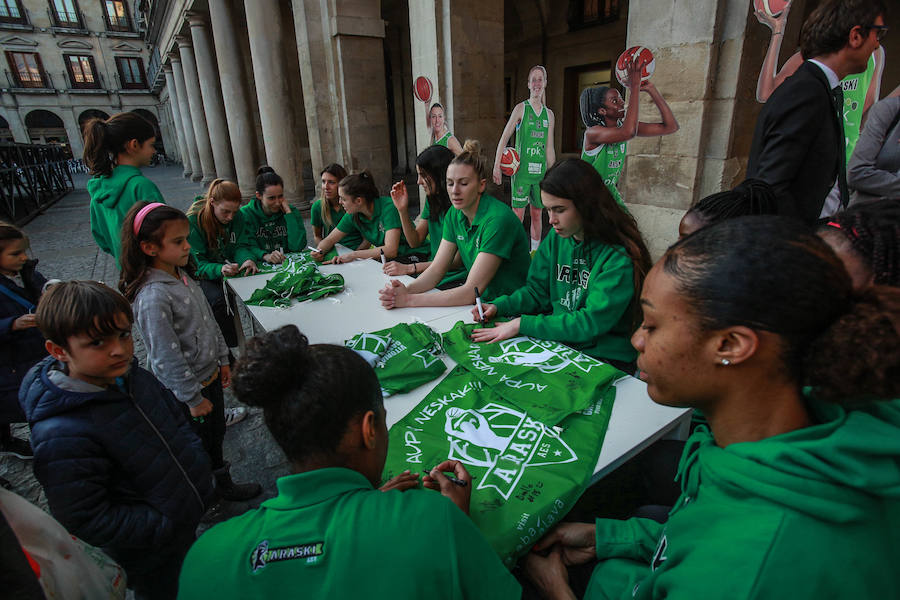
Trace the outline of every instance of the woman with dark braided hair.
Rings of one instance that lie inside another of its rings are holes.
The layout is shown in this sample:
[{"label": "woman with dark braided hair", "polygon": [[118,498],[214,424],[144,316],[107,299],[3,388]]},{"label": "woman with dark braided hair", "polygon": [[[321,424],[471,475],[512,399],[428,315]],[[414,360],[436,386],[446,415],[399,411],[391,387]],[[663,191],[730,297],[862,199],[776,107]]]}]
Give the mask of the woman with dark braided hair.
[{"label": "woman with dark braided hair", "polygon": [[777,204],[775,195],[770,185],[760,179],[747,179],[732,190],[728,190],[704,197],[694,204],[683,216],[679,225],[679,239],[684,237],[703,227],[723,220],[742,216],[759,215],[777,215]]},{"label": "woman with dark braided hair", "polygon": [[574,598],[566,577],[568,565],[596,564],[584,598],[671,598],[739,599],[899,598],[900,580],[895,569],[900,509],[900,289],[877,285],[858,296],[837,255],[801,221],[783,217],[759,216],[729,219],[700,230],[673,245],[647,275],[641,296],[644,321],[632,339],[649,396],[660,405],[701,409],[710,422],[688,438],[679,466],[680,497],[663,524],[647,519],[597,519],[595,523],[563,523],[539,541],[524,561],[524,571],[548,598]]},{"label": "woman with dark braided hair", "polygon": [[819,235],[828,243],[843,262],[853,282],[854,289],[860,291],[872,285],[883,285],[900,287],[900,204],[893,198],[866,203],[857,204],[844,211],[834,215],[819,230]]}]

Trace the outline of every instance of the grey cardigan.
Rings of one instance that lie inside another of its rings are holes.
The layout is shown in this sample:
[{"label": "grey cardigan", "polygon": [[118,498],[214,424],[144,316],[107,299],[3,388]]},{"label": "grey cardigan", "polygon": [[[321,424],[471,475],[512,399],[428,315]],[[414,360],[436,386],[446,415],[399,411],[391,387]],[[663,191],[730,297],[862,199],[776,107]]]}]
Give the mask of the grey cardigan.
[{"label": "grey cardigan", "polygon": [[900,140],[897,134],[900,128],[895,126],[892,133],[887,130],[900,109],[900,97],[892,97],[877,102],[869,111],[866,122],[848,165],[848,185],[856,190],[851,203],[864,202],[884,198],[900,199]]},{"label": "grey cardigan", "polygon": [[162,270],[150,269],[133,302],[134,313],[147,347],[150,371],[182,402],[193,408],[201,403],[202,382],[209,380],[220,365],[228,365],[228,349],[214,318],[211,308],[198,284],[179,269],[179,278],[175,278]]}]

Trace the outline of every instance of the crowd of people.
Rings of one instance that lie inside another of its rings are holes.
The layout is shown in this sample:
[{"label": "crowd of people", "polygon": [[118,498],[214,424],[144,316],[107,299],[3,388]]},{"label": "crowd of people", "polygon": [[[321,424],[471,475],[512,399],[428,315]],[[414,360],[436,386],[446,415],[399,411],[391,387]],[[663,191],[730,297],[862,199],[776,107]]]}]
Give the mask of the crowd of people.
[{"label": "crowd of people", "polygon": [[[544,103],[547,73],[542,66],[528,72],[529,99],[516,106],[503,132],[492,167],[477,140],[458,141],[440,103],[429,111],[432,144],[416,160],[417,183],[426,192],[420,216],[410,217],[410,194],[402,181],[383,194],[369,171],[350,173],[339,163],[320,171],[321,195],[311,208],[312,243],[301,212],[285,200],[283,179],[269,167],[260,167],[254,197],[244,205],[235,182],[216,178],[184,214],[140,170],[151,162],[154,127],[132,112],[90,121],[84,130],[92,235],[122,270],[117,290],[95,281],[48,281],[28,256],[29,238],[13,225],[0,222],[0,451],[31,460],[53,516],[73,536],[101,549],[123,569],[136,598],[260,598],[294,589],[313,597],[553,598],[662,597],[772,598],[900,597],[900,578],[893,569],[900,534],[900,194],[889,177],[897,177],[898,120],[895,101],[874,102],[854,151],[847,152],[838,109],[841,78],[870,69],[885,27],[886,8],[880,0],[826,0],[807,19],[801,34],[801,56],[776,74],[773,51],[758,88],[767,101],[756,127],[747,180],[698,201],[681,217],[677,241],[655,262],[616,188],[625,142],[636,135],[670,135],[678,122],[654,86],[639,81],[637,65],[630,64],[627,99],[617,89],[593,88],[582,96],[581,110],[587,126],[582,157],[557,160],[553,146],[554,115]],[[385,308],[478,305],[472,310],[475,343],[496,343],[522,334],[564,344],[643,380],[656,404],[694,409],[699,423],[667,477],[680,485],[680,497],[654,512],[635,505],[632,518],[562,523],[550,530],[509,572],[468,515],[473,479],[459,461],[447,460],[424,474],[406,472],[382,482],[389,441],[385,408],[376,372],[350,348],[312,343],[294,325],[250,339],[237,359],[238,335],[225,278],[257,273],[262,263],[281,264],[290,252],[333,264],[377,259],[387,275],[412,275],[409,285],[393,279],[378,293]],[[221,500],[249,500],[262,494],[258,482],[235,483],[222,450],[226,427],[245,413],[226,411],[223,389],[231,387],[239,401],[262,409],[267,427],[289,461],[292,474],[278,479],[278,495],[196,537],[198,523]],[[25,598],[36,577],[0,518],[5,581]],[[521,157],[509,204],[486,192],[489,179],[502,182],[499,159],[514,130]],[[647,92],[660,112],[661,123],[638,120],[638,93]],[[146,365],[137,364],[131,330],[137,324],[147,349]],[[31,441],[14,437],[11,424],[28,422]],[[531,206],[531,227],[522,227],[525,206]],[[544,210],[552,229],[540,231]],[[784,20],[765,22],[783,32]]]}]

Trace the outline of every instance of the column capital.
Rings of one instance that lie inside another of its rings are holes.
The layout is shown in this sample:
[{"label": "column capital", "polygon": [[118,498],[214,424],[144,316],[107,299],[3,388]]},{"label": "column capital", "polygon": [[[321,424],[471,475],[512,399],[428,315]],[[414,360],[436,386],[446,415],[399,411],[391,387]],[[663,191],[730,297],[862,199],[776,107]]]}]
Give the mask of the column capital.
[{"label": "column capital", "polygon": [[180,63],[181,62],[180,55],[177,50],[173,50],[173,51],[167,53],[166,55],[171,63],[175,63],[176,62]]},{"label": "column capital", "polygon": [[174,38],[180,49],[181,48],[193,48],[192,38],[188,35],[176,35]]},{"label": "column capital", "polygon": [[186,19],[191,27],[202,27],[207,26],[207,15],[204,13],[193,11],[188,11],[184,13],[185,20]]},{"label": "column capital", "polygon": [[173,72],[172,67],[170,64],[165,64],[161,65],[161,68],[164,73],[168,74]]}]

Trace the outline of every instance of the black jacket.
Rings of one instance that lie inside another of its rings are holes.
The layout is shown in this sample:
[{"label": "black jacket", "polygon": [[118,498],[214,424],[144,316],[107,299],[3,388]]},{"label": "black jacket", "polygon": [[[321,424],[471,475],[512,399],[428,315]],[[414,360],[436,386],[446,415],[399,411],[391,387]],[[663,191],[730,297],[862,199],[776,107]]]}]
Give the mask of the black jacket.
[{"label": "black jacket", "polygon": [[36,365],[26,376],[20,392],[20,400],[31,427],[31,441],[34,451],[34,473],[45,490],[52,515],[72,533],[90,544],[103,548],[129,570],[129,559],[147,551],[164,551],[167,545],[187,531],[191,534],[213,498],[213,481],[209,459],[199,439],[191,429],[177,400],[148,371],[139,368],[135,359],[126,382],[127,394],[114,387],[98,392],[78,392],[62,389],[49,380],[49,371],[60,363],[48,356]]},{"label": "black jacket", "polygon": [[[46,356],[43,337],[37,328],[13,331],[11,326],[15,320],[27,313],[27,309],[20,303],[0,292],[0,424],[25,421],[17,400],[19,386],[26,373],[37,361]],[[8,277],[0,276],[0,285],[36,305],[46,279],[36,270],[37,260],[28,260],[20,272],[25,288],[18,287]]]},{"label": "black jacket", "polygon": [[773,186],[779,203],[779,214],[796,217],[812,225],[818,218],[827,196],[834,184],[839,171],[839,161],[844,161],[843,128],[833,103],[827,77],[817,65],[806,60],[792,76],[788,78],[778,87],[765,104],[757,121],[748,164],[747,178],[760,178]]}]

